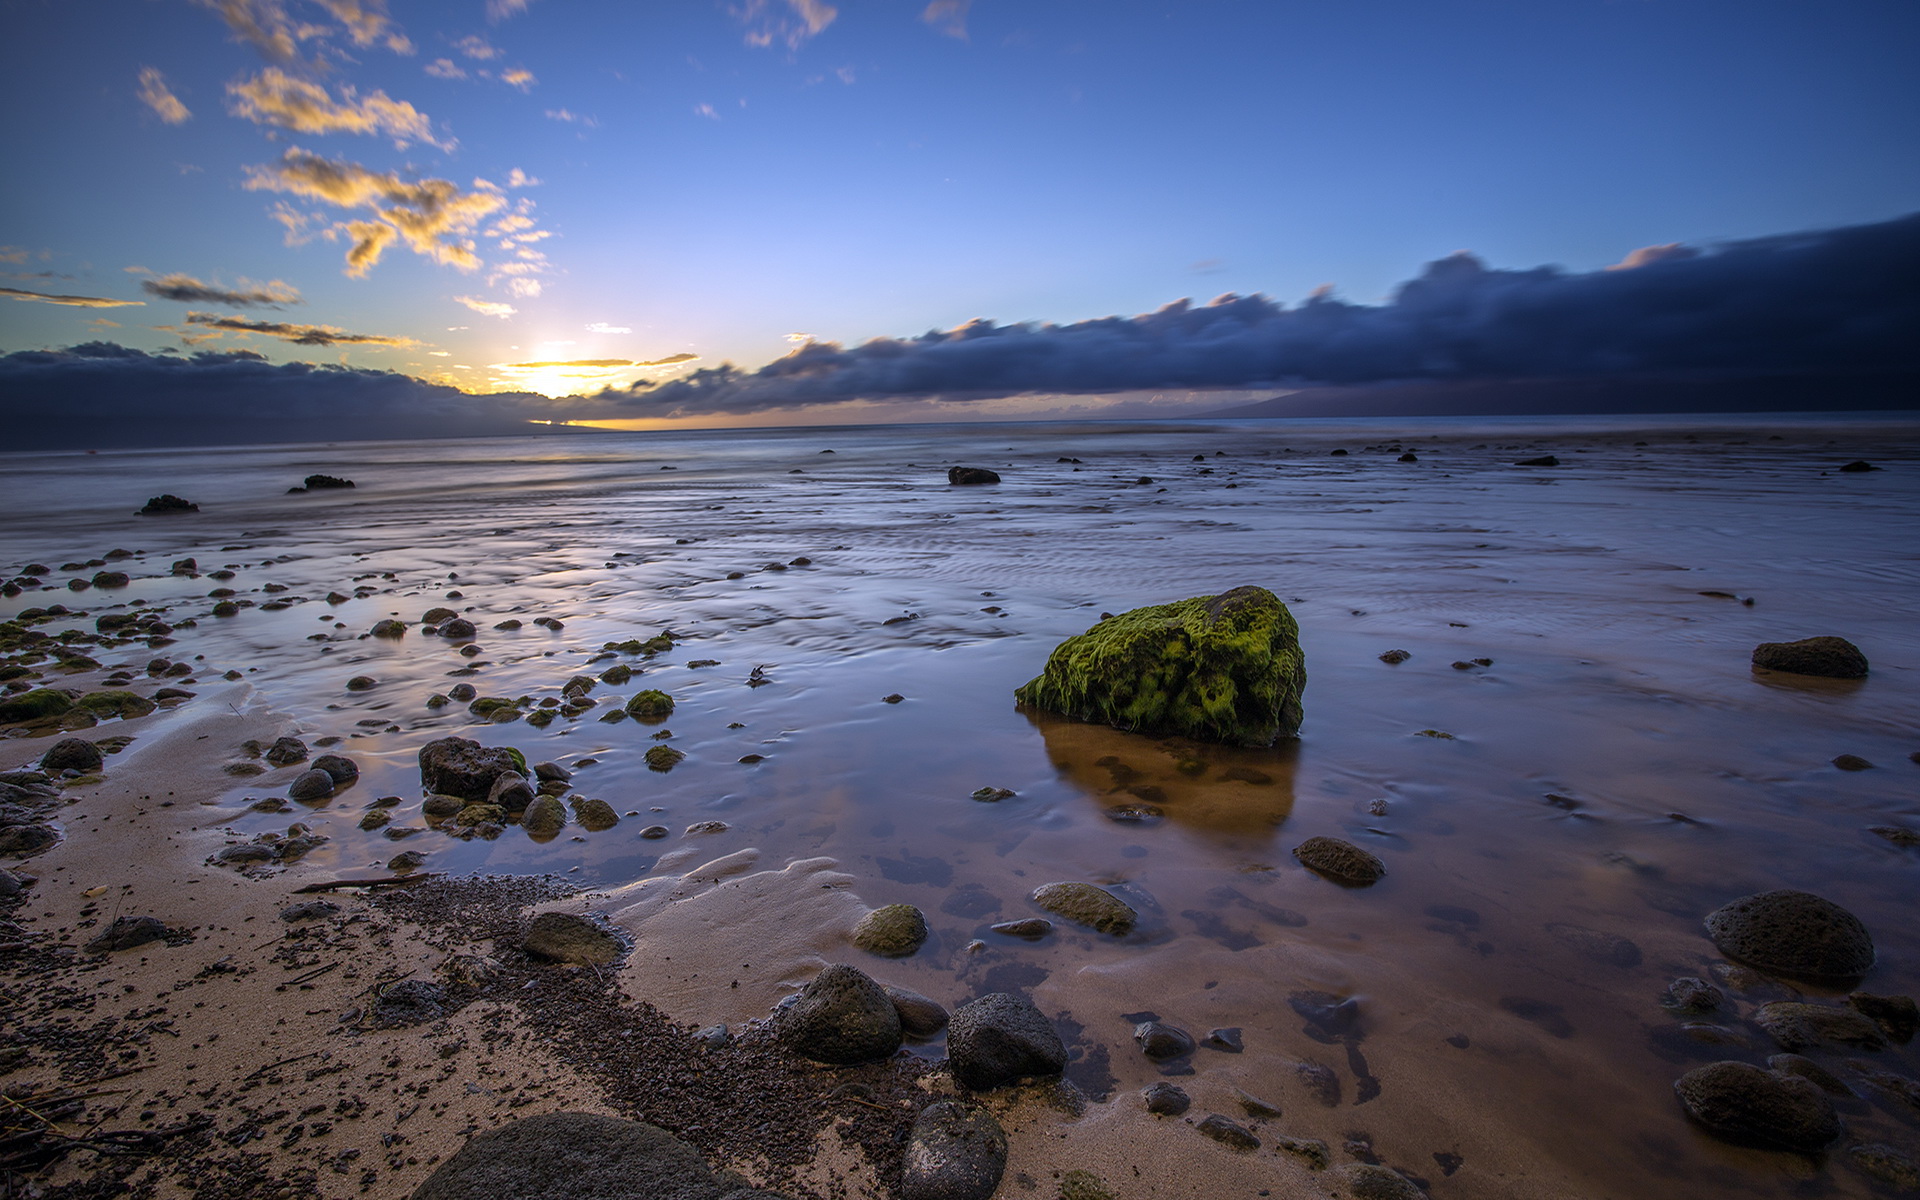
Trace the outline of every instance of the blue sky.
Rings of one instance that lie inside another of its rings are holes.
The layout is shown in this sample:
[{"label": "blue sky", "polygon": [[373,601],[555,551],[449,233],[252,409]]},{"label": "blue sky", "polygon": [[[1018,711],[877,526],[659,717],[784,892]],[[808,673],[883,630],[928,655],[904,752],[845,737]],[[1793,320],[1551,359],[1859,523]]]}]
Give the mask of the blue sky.
[{"label": "blue sky", "polygon": [[[1920,209],[1920,11],[1906,0],[1573,0],[1183,4],[762,0],[652,4],[372,0],[6,0],[4,186],[0,352],[105,339],[140,348],[251,349],[272,359],[388,368],[474,390],[585,390],[731,363],[751,370],[791,352],[796,333],[850,345],[968,322],[1078,321],[1237,292],[1295,304],[1324,284],[1354,303],[1377,304],[1429,262],[1466,248],[1494,267],[1597,271],[1643,246],[1722,241],[1888,220]],[[659,367],[513,369],[509,364],[672,359]],[[144,302],[116,308],[48,303],[19,293]],[[376,341],[299,344],[315,325]]]}]

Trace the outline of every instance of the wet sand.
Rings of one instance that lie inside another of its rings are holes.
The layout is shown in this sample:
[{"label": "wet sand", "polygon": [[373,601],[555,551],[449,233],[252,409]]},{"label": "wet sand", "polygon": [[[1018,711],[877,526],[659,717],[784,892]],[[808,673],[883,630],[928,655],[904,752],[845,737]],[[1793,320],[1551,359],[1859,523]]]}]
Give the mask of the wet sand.
[{"label": "wet sand", "polygon": [[[1070,1035],[1080,1116],[1049,1096],[995,1097],[1014,1139],[1005,1196],[1087,1168],[1128,1196],[1328,1195],[1327,1176],[1277,1148],[1281,1136],[1324,1140],[1335,1164],[1375,1156],[1447,1197],[1876,1195],[1838,1151],[1818,1160],[1724,1146],[1687,1124],[1669,1085],[1687,1067],[1726,1056],[1760,1062],[1777,1047],[1747,1019],[1757,1003],[1808,989],[1756,980],[1704,1031],[1686,1032],[1657,1002],[1668,980],[1722,965],[1699,919],[1732,897],[1781,885],[1822,892],[1862,916],[1880,946],[1870,991],[1920,991],[1911,905],[1920,858],[1868,829],[1920,825],[1915,528],[1915,425],[1790,421],[1754,427],[1429,423],[843,431],[606,442],[518,457],[491,443],[209,454],[163,484],[142,455],[41,466],[4,567],[84,561],[124,545],[129,588],[70,592],[60,571],[0,612],[59,602],[88,614],[34,625],[53,635],[138,601],[164,610],[174,642],[83,647],[103,665],[52,679],[94,688],[121,662],[141,693],[191,678],[179,708],[81,733],[137,737],[59,818],[67,840],[25,864],[42,878],[14,920],[54,941],[84,942],[110,897],[197,932],[186,946],[120,952],[82,982],[171,991],[224,954],[242,966],[195,984],[256,1015],[224,1038],[251,1072],[271,1044],[355,1046],[349,1069],[289,1090],[271,1138],[245,1144],[279,1171],[321,1162],[312,1142],[276,1150],[315,1087],[377,1073],[386,1044],[439,1086],[397,1167],[377,1121],[341,1119],[322,1140],[361,1151],[348,1175],[319,1170],[320,1194],[358,1195],[358,1170],[381,1169],[373,1194],[403,1194],[468,1126],[565,1106],[634,1114],[642,1104],[526,1039],[432,1058],[420,1032],[329,1033],[370,982],[392,971],[428,977],[441,957],[398,902],[346,902],[332,937],[357,979],[323,975],[289,1031],[272,938],[291,889],[316,879],[379,874],[401,849],[426,851],[428,871],[557,876],[589,890],[561,904],[608,914],[631,934],[633,955],[607,984],[688,1026],[753,1021],[828,961],[847,961],[954,1006],[988,990],[1026,990]],[[1010,696],[1058,641],[1107,612],[1248,583],[1272,587],[1300,620],[1309,676],[1301,740],[1261,752],[1166,743],[1014,710]],[[572,766],[575,788],[624,814],[611,830],[461,841],[426,827],[414,754],[451,732]],[[362,778],[331,801],[264,815],[249,802],[283,794],[299,767],[235,777],[243,741],[286,730],[355,758]],[[1037,944],[992,933],[992,922],[1039,914],[1026,893],[1052,879],[1090,879],[1127,898],[1144,919],[1122,940],[1062,926]],[[1239,1027],[1243,1053],[1202,1048],[1173,1068],[1195,1102],[1187,1120],[1149,1117],[1137,1092],[1163,1075],[1129,1039],[1145,1011],[1194,1032]],[[640,674],[542,729],[426,704],[458,683],[537,705],[619,661]],[[1857,685],[1754,674],[1753,645],[1823,633],[1850,637],[1874,662]],[[844,940],[865,909],[901,900],[926,912],[933,938],[909,960],[874,960]],[[161,1038],[143,1051],[119,1120],[216,1062],[204,1038]],[[1288,851],[1315,833],[1346,837],[1378,853],[1390,873],[1371,889],[1345,890],[1298,867]],[[205,857],[299,819],[330,839],[293,866],[247,879]],[[376,620],[444,604],[475,620],[480,654],[411,630],[396,642],[361,637]],[[1868,1098],[1843,1106],[1850,1139],[1915,1147],[1915,1113]],[[643,686],[671,691],[678,707],[663,725],[599,719]],[[1249,1124],[1265,1144],[1244,1155],[1202,1138],[1189,1123],[1212,1111]],[[1356,1023],[1329,1031],[1292,1002],[1310,992],[1358,999]],[[124,515],[159,490],[189,494],[205,511],[174,522]],[[549,1080],[519,1107],[488,1093],[480,1067]],[[865,1195],[858,1153],[826,1159],[810,1179]],[[357,824],[379,796],[401,796],[392,824],[425,830],[400,841]],[[352,493],[278,495],[316,469],[358,479]],[[665,630],[677,646],[648,659],[601,647]],[[954,461],[1000,470],[999,487],[948,488]],[[666,773],[641,760],[661,740],[688,756]],[[1279,1118],[1245,1117],[1235,1088],[1278,1106]],[[1911,1049],[1873,1055],[1878,1067],[1916,1075]],[[215,585],[256,606],[214,618]],[[175,807],[129,813],[165,779]],[[11,768],[49,743],[0,741]],[[154,656],[189,664],[189,676],[147,676]],[[109,476],[134,493],[126,503],[96,495]],[[1015,791],[997,804],[968,799],[982,785]],[[0,1079],[50,1083],[46,1063]],[[1856,457],[1889,470],[1835,474]],[[199,578],[166,573],[191,554]],[[1552,452],[1557,468],[1511,465]]]}]

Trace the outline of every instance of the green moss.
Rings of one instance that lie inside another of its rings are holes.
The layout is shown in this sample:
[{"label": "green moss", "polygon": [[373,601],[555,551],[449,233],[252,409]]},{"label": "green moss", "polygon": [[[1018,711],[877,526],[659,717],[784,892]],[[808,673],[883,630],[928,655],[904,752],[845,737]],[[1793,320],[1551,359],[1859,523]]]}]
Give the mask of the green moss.
[{"label": "green moss", "polygon": [[516,719],[519,715],[516,701],[510,698],[500,697],[479,697],[469,704],[469,711],[474,715],[491,721],[510,721]]},{"label": "green moss", "polygon": [[523,753],[514,747],[504,747],[506,752],[513,763],[516,771],[524,778],[530,775],[527,762]]},{"label": "green moss", "polygon": [[1301,697],[1306,679],[1296,624],[1284,604],[1264,588],[1241,587],[1222,594],[1136,609],[1104,620],[1087,632],[1066,640],[1054,650],[1043,673],[1015,692],[1020,704],[1156,736],[1176,735],[1241,746],[1264,746],[1297,733],[1302,717]]},{"label": "green moss", "polygon": [[684,760],[685,756],[681,751],[664,745],[656,745],[645,752],[644,758],[649,768],[657,771],[666,772]]},{"label": "green moss", "polygon": [[649,657],[672,650],[676,644],[671,635],[664,632],[647,640],[631,639],[621,642],[608,642],[603,644],[603,649],[631,654],[643,655]]},{"label": "green moss", "polygon": [[133,692],[117,690],[109,690],[87,694],[79,698],[75,703],[77,707],[98,715],[110,715],[128,718],[144,716],[156,710],[155,702]]},{"label": "green moss", "polygon": [[1117,1200],[1114,1192],[1110,1190],[1103,1179],[1092,1172],[1077,1169],[1065,1172],[1060,1179],[1059,1200]]},{"label": "green moss", "polygon": [[878,956],[894,958],[910,956],[922,946],[928,937],[928,927],[921,910],[911,904],[895,903],[870,911],[856,926],[851,939],[857,947]]},{"label": "green moss", "polygon": [[222,601],[215,605],[211,614],[216,617],[231,617],[237,615],[240,611],[240,606],[231,601]]},{"label": "green moss", "polygon": [[65,692],[42,688],[28,691],[0,699],[0,721],[13,722],[32,720],[63,713],[73,706],[73,701]]},{"label": "green moss", "polygon": [[674,701],[669,695],[656,689],[648,689],[637,694],[625,705],[625,711],[631,716],[642,719],[663,718],[671,714],[674,708]]},{"label": "green moss", "polygon": [[538,728],[543,728],[551,724],[555,718],[555,710],[549,709],[541,709],[527,715],[525,719],[528,724]]}]

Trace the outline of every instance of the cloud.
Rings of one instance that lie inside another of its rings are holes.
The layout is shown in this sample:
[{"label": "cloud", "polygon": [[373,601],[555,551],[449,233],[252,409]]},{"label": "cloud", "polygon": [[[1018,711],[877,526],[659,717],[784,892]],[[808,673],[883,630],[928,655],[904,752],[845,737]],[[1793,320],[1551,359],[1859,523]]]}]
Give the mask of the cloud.
[{"label": "cloud", "polygon": [[167,125],[179,125],[190,119],[191,113],[187,108],[169,89],[160,70],[152,67],[143,67],[139,73],[139,98],[151,108]]},{"label": "cloud", "polygon": [[753,46],[766,47],[777,41],[785,43],[790,50],[796,50],[808,40],[825,30],[837,18],[837,9],[818,0],[746,0],[731,11],[747,28],[746,43]]},{"label": "cloud", "polygon": [[464,70],[447,58],[440,58],[431,61],[424,66],[425,73],[432,77],[446,79],[464,79],[468,77]]},{"label": "cloud", "polygon": [[501,81],[522,91],[529,92],[532,86],[538,82],[535,76],[528,70],[524,68],[513,68],[500,73],[499,77]]},{"label": "cloud", "polygon": [[401,240],[417,254],[469,271],[482,265],[471,238],[463,237],[507,203],[498,192],[486,190],[465,191],[445,179],[404,180],[392,173],[377,172],[359,164],[322,158],[296,147],[288,150],[278,163],[248,167],[247,189],[280,192],[350,210],[370,209],[375,219],[333,225],[328,235],[351,237],[347,274],[362,278],[394,240]]},{"label": "cloud", "polygon": [[292,344],[313,346],[356,345],[388,346],[406,348],[420,345],[415,339],[395,336],[349,333],[330,326],[261,321],[204,312],[189,312],[185,318],[187,324],[221,332],[272,337]]},{"label": "cloud", "polygon": [[337,133],[390,135],[401,149],[413,140],[445,149],[450,148],[434,138],[430,119],[407,102],[394,100],[377,90],[361,100],[350,86],[341,87],[341,99],[336,102],[322,86],[296,78],[275,67],[268,67],[254,78],[229,85],[233,115],[300,133],[322,135]]},{"label": "cloud", "polygon": [[1432,263],[1383,305],[1356,305],[1320,292],[1291,309],[1264,296],[1223,296],[1201,307],[1182,299],[1152,313],[1059,325],[972,323],[911,338],[880,338],[852,348],[812,341],[754,372],[724,364],[666,383],[633,385],[625,398],[651,414],[749,411],[861,399],[908,397],[965,401],[1034,393],[1089,394],[1160,388],[1212,389],[1377,381],[1600,377],[1639,372],[1827,372],[1920,370],[1920,289],[1920,213],[1882,223],[1730,242],[1690,256],[1666,251],[1631,269],[1568,273],[1556,268],[1493,269],[1465,252]]},{"label": "cloud", "polygon": [[510,170],[506,185],[509,189],[513,189],[540,186],[542,181],[527,174],[521,168],[515,167]]},{"label": "cloud", "polygon": [[487,0],[486,9],[488,20],[496,23],[526,11],[531,0]]},{"label": "cloud", "polygon": [[529,299],[539,297],[543,291],[543,285],[539,280],[525,277],[513,277],[508,280],[507,287],[510,294],[519,299]]},{"label": "cloud", "polygon": [[567,123],[577,123],[590,127],[597,127],[599,123],[596,118],[577,114],[565,108],[545,110],[545,116],[550,119]]},{"label": "cloud", "polygon": [[145,305],[145,301],[132,301],[80,296],[49,294],[0,286],[0,295],[23,301],[33,301],[64,306],[96,308],[108,308]]},{"label": "cloud", "polygon": [[[58,351],[26,351],[0,356],[0,410],[7,422],[9,448],[23,450],[96,447],[188,445],[525,434],[544,428],[527,423],[616,416],[605,405],[576,398],[557,401],[523,391],[479,396],[395,372],[296,362],[277,365],[250,351],[180,355],[149,354],[110,343],[94,342]],[[129,497],[128,508],[137,507],[143,494]]]},{"label": "cloud", "polygon": [[478,61],[487,61],[500,57],[502,52],[478,35],[471,35],[453,42],[454,47],[468,58]]},{"label": "cloud", "polygon": [[193,303],[214,303],[236,308],[249,307],[279,307],[303,302],[298,290],[280,280],[274,280],[264,284],[251,284],[243,280],[243,288],[231,289],[203,282],[182,272],[142,281],[141,287],[147,293],[164,299]]},{"label": "cloud", "polygon": [[656,367],[674,365],[697,360],[700,356],[690,353],[681,353],[654,360],[640,361],[624,359],[593,359],[496,364],[500,370],[536,370],[566,368],[580,368],[603,369],[635,367]]},{"label": "cloud", "polygon": [[482,315],[504,319],[516,314],[518,310],[510,304],[490,301],[470,296],[454,297],[457,302]]},{"label": "cloud", "polygon": [[932,0],[921,13],[921,20],[945,35],[964,41],[968,39],[967,21],[971,0]]},{"label": "cloud", "polygon": [[711,104],[701,103],[693,108],[694,114],[717,121],[721,119]]},{"label": "cloud", "polygon": [[1639,248],[1628,254],[1622,261],[1607,268],[1609,270],[1629,270],[1647,266],[1660,262],[1695,258],[1700,252],[1677,242]]},{"label": "cloud", "polygon": [[615,326],[605,322],[595,322],[587,325],[585,329],[590,332],[602,334],[631,334],[631,327]]},{"label": "cloud", "polygon": [[391,18],[386,14],[384,0],[315,0],[345,25],[354,44],[362,48],[382,44],[395,53],[405,55],[413,53],[414,48],[411,42],[394,27]]},{"label": "cloud", "polygon": [[31,251],[24,247],[11,245],[0,246],[0,264],[17,265],[25,265],[31,256]]},{"label": "cloud", "polygon": [[311,37],[311,31],[298,28],[288,15],[281,0],[197,0],[201,5],[218,13],[238,39],[246,42],[271,61],[290,64],[300,62],[299,45],[303,35]]},{"label": "cloud", "polygon": [[[289,12],[285,0],[195,0],[199,5],[217,13],[231,29],[236,39],[247,43],[272,63],[321,69],[328,58],[345,59],[347,55],[331,46],[327,40],[341,31],[328,24],[296,19]],[[358,48],[381,45],[397,54],[413,54],[413,43],[400,32],[386,12],[384,0],[313,0],[317,5],[343,24],[348,38]],[[303,59],[300,48],[307,43],[313,43],[316,52],[311,60]]]}]

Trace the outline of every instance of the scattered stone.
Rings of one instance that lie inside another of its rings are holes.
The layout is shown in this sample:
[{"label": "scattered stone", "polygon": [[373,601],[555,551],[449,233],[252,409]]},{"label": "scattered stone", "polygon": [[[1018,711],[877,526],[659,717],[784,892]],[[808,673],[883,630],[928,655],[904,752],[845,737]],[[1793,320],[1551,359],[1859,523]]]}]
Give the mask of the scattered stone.
[{"label": "scattered stone", "polygon": [[590,1200],[643,1197],[676,1200],[782,1200],[773,1193],[749,1189],[733,1177],[712,1173],[694,1147],[656,1126],[593,1114],[567,1112],[540,1115],[508,1124],[476,1136],[430,1175],[412,1194],[411,1200]]},{"label": "scattered stone", "polygon": [[345,786],[357,780],[359,776],[359,769],[353,761],[343,756],[328,753],[313,760],[312,768],[327,773],[336,786]]},{"label": "scattered stone", "polygon": [[1229,1053],[1241,1053],[1244,1048],[1241,1029],[1237,1026],[1211,1029],[1205,1040],[1205,1044],[1210,1048]]},{"label": "scattered stone", "polygon": [[1900,1191],[1920,1191],[1920,1165],[1910,1156],[1891,1146],[1880,1143],[1854,1145],[1846,1150],[1849,1161],[1857,1170]]},{"label": "scattered stone", "polygon": [[1783,1053],[1767,1057],[1768,1068],[1780,1074],[1795,1076],[1809,1081],[1829,1095],[1844,1098],[1852,1098],[1856,1095],[1851,1088],[1838,1077],[1810,1059],[1797,1054]]},{"label": "scattered stone", "polygon": [[316,899],[288,905],[279,912],[280,919],[286,922],[297,922],[322,918],[340,911],[340,906],[332,901],[321,899]]},{"label": "scattered stone", "polygon": [[1057,1032],[1035,1005],[1024,997],[997,991],[961,1007],[952,1016],[948,1030],[949,1065],[957,1082],[969,1090],[988,1091],[1026,1076],[1057,1076],[1067,1064],[1067,1052]]},{"label": "scattered stone", "polygon": [[1339,1075],[1331,1068],[1318,1062],[1304,1061],[1295,1065],[1296,1075],[1309,1094],[1323,1107],[1332,1108],[1338,1107],[1342,1098],[1342,1085]]},{"label": "scattered stone", "polygon": [[199,511],[198,505],[170,493],[166,493],[149,499],[143,507],[137,511],[137,515],[167,515]]},{"label": "scattered stone", "polygon": [[1854,460],[1840,466],[1838,470],[1843,473],[1864,473],[1882,469],[1864,460]]},{"label": "scattered stone", "polygon": [[1721,1061],[1691,1070],[1674,1083],[1675,1090],[1687,1112],[1713,1135],[1732,1142],[1793,1151],[1816,1152],[1831,1144],[1841,1134],[1841,1124],[1830,1100],[1816,1085],[1802,1078],[1769,1072],[1743,1062]]},{"label": "scattered stone", "polygon": [[986,1110],[944,1099],[928,1105],[917,1116],[910,1131],[899,1193],[904,1200],[988,1200],[996,1190],[1007,1163],[1007,1137],[998,1122]]},{"label": "scattered stone", "polygon": [[542,782],[566,782],[571,780],[573,774],[563,766],[550,761],[535,764],[532,769],[535,777]]},{"label": "scattered stone", "polygon": [[1769,972],[1814,980],[1845,980],[1863,976],[1876,960],[1874,946],[1868,931],[1853,914],[1818,895],[1797,890],[1784,889],[1744,896],[1708,915],[1705,925],[1716,946],[1730,957]]},{"label": "scattered stone", "polygon": [[897,704],[903,702],[905,697],[898,693],[893,693],[883,697],[883,702],[889,704]]},{"label": "scattered stone", "polygon": [[509,770],[497,775],[488,791],[485,803],[497,805],[510,812],[522,811],[535,801],[536,792],[519,772]]},{"label": "scattered stone", "polygon": [[1868,660],[1857,647],[1845,639],[1833,636],[1820,636],[1787,643],[1762,643],[1752,653],[1753,666],[1765,669],[1814,676],[1849,679],[1866,677],[1869,672]]},{"label": "scattered stone", "polygon": [[970,798],[976,801],[986,803],[995,803],[1015,797],[1017,793],[1010,789],[988,786],[983,786],[970,794]]},{"label": "scattered stone", "polygon": [[399,853],[387,861],[387,868],[396,872],[406,873],[417,869],[426,863],[428,857],[426,853],[418,850],[410,850]]},{"label": "scattered stone", "polygon": [[0,722],[23,722],[61,714],[73,707],[73,698],[68,693],[54,689],[42,688],[0,697]]},{"label": "scattered stone", "polygon": [[354,481],[323,474],[315,474],[305,477],[304,486],[305,490],[350,489],[355,487]]},{"label": "scattered stone", "polygon": [[1847,998],[1847,1004],[1876,1023],[1891,1041],[1903,1045],[1909,1043],[1920,1029],[1920,1008],[1911,996],[1885,996],[1853,991]]},{"label": "scattered stone", "polygon": [[[1362,1162],[1348,1164],[1336,1169],[1332,1174],[1336,1181],[1353,1200],[1426,1200],[1426,1195],[1419,1187],[1397,1172],[1382,1165]],[[1542,465],[1555,465],[1550,461]]]},{"label": "scattered stone", "polygon": [[958,466],[949,469],[948,478],[950,485],[968,485],[995,484],[1001,482],[1000,476],[990,469]]},{"label": "scattered stone", "polygon": [[443,795],[433,795],[426,798],[422,806],[423,815],[432,818],[443,818],[453,816],[460,812],[468,802],[458,797]]},{"label": "scattered stone", "polygon": [[902,1045],[902,1027],[895,1004],[880,985],[854,967],[836,963],[822,970],[777,1017],[776,1036],[790,1050],[817,1062],[846,1065],[889,1057]]},{"label": "scattered stone", "polygon": [[1042,674],[1016,691],[1016,699],[1024,705],[1154,736],[1179,735],[1207,741],[1261,748],[1298,732],[1305,675],[1297,628],[1285,605],[1263,587],[1240,587],[1221,594],[1137,609],[1104,619],[1086,633],[1067,639],[1054,649]]},{"label": "scattered stone", "polygon": [[930,998],[908,989],[889,984],[882,987],[899,1016],[903,1031],[907,1036],[922,1038],[932,1037],[945,1029],[949,1021],[949,1015],[944,1007]]},{"label": "scattered stone", "polygon": [[641,829],[639,836],[644,839],[653,840],[662,839],[670,835],[670,831],[666,826],[657,824]]},{"label": "scattered stone", "polygon": [[1301,1160],[1310,1170],[1317,1171],[1326,1169],[1330,1162],[1330,1155],[1326,1143],[1318,1139],[1308,1139],[1282,1136],[1275,1139],[1274,1144],[1276,1150],[1290,1154]]},{"label": "scattered stone", "polygon": [[[467,739],[448,737],[426,743],[419,755],[423,786],[430,793],[453,796],[470,801],[485,802],[496,779],[503,773],[519,771],[520,765],[509,750],[502,748],[488,748]],[[462,698],[457,687],[451,694],[456,700]],[[470,699],[472,690],[469,685],[460,685],[467,688]]]},{"label": "scattered stone", "polygon": [[370,636],[380,638],[402,638],[406,631],[406,625],[402,621],[390,618],[377,621],[370,631]]},{"label": "scattered stone", "polygon": [[1193,1053],[1195,1045],[1191,1035],[1178,1027],[1155,1020],[1149,1020],[1136,1025],[1133,1031],[1133,1038],[1141,1050],[1150,1060],[1161,1061],[1180,1057]]},{"label": "scattered stone", "polygon": [[1718,1009],[1724,999],[1723,993],[1717,987],[1698,977],[1681,977],[1675,979],[1662,994],[1660,1002],[1663,1007],[1680,1014],[1700,1014]]},{"label": "scattered stone", "polygon": [[1238,1123],[1220,1114],[1211,1114],[1194,1127],[1201,1133],[1237,1151],[1250,1151],[1260,1148],[1260,1140],[1254,1133]]},{"label": "scattered stone", "polygon": [[93,742],[79,738],[64,738],[54,744],[40,759],[40,766],[45,770],[55,772],[69,770],[88,772],[98,771],[103,767],[104,759],[99,747]]},{"label": "scattered stone", "polygon": [[1007,936],[1017,937],[1027,940],[1038,940],[1048,935],[1054,927],[1052,923],[1043,918],[1028,918],[1012,921],[997,923],[990,926],[991,931]]},{"label": "scattered stone", "polygon": [[1030,896],[1032,901],[1055,915],[1102,932],[1121,937],[1131,931],[1137,915],[1131,907],[1109,892],[1092,884],[1083,882],[1055,882],[1038,887]]},{"label": "scattered stone", "polygon": [[1344,886],[1360,887],[1369,886],[1385,876],[1386,870],[1383,862],[1370,852],[1343,840],[1325,836],[1314,836],[1295,848],[1292,853],[1304,866]]},{"label": "scattered stone", "polygon": [[860,949],[882,957],[897,958],[911,956],[926,942],[929,930],[921,910],[911,904],[895,903],[871,911],[862,918],[853,931],[852,940]]},{"label": "scattered stone", "polygon": [[1147,1109],[1152,1114],[1167,1116],[1179,1116],[1190,1108],[1190,1099],[1185,1091],[1172,1083],[1162,1081],[1150,1085],[1141,1092]]},{"label": "scattered stone", "polygon": [[1754,1021],[1788,1051],[1843,1045],[1879,1050],[1887,1045],[1878,1024],[1853,1008],[1788,1001],[1775,1001],[1762,1005],[1754,1014]]},{"label": "scattered stone", "polygon": [[1378,656],[1381,661],[1390,665],[1397,665],[1406,661],[1412,657],[1411,653],[1402,649],[1392,649]]},{"label": "scattered stone", "polygon": [[1849,754],[1842,754],[1832,759],[1832,765],[1841,770],[1855,772],[1873,769],[1874,764],[1860,756]]},{"label": "scattered stone", "polygon": [[615,961],[626,950],[619,938],[585,917],[559,912],[547,912],[535,917],[522,941],[522,948],[536,957],[556,962],[577,965],[601,965]]},{"label": "scattered stone", "polygon": [[693,1037],[696,1042],[710,1049],[722,1049],[733,1041],[729,1027],[722,1023],[701,1028],[694,1033]]},{"label": "scattered stone", "polygon": [[107,929],[86,944],[89,953],[101,954],[130,949],[169,938],[175,932],[158,919],[148,916],[122,916],[114,919]]},{"label": "scattered stone", "polygon": [[385,809],[375,808],[365,812],[358,823],[358,827],[363,831],[371,832],[389,824],[391,820],[391,813]]},{"label": "scattered stone", "polygon": [[1243,1090],[1235,1088],[1234,1094],[1243,1111],[1248,1117],[1256,1119],[1278,1119],[1282,1114],[1280,1107]]},{"label": "scattered stone", "polygon": [[378,988],[369,1016],[373,1024],[385,1027],[410,1027],[437,1020],[445,1014],[448,997],[444,988],[432,981],[419,979],[402,979]]},{"label": "scattered stone", "polygon": [[439,624],[437,631],[439,636],[451,640],[470,640],[477,637],[477,628],[471,621],[464,618],[456,617]]},{"label": "scattered stone", "polygon": [[1118,1196],[1101,1177],[1092,1172],[1082,1169],[1074,1169],[1064,1172],[1059,1179],[1059,1200],[1119,1200]]},{"label": "scattered stone", "polygon": [[616,811],[606,801],[596,798],[579,798],[572,802],[574,818],[582,827],[591,832],[601,832],[616,826],[620,819]]},{"label": "scattered stone", "polygon": [[540,796],[525,807],[521,820],[522,827],[530,837],[540,840],[548,840],[558,835],[566,823],[566,811],[560,800],[549,796]]},{"label": "scattered stone", "polygon": [[324,799],[332,795],[336,785],[332,775],[326,771],[315,768],[304,772],[293,780],[288,789],[288,795],[292,800],[308,802]]},{"label": "scattered stone", "polygon": [[1516,461],[1514,465],[1518,466],[1541,467],[1551,467],[1559,465],[1559,461],[1556,456],[1548,455]]},{"label": "scattered stone", "polygon": [[643,720],[663,720],[674,711],[674,702],[671,696],[657,689],[648,689],[637,694],[625,705],[625,710],[629,716]]},{"label": "scattered stone", "polygon": [[671,770],[687,758],[684,753],[672,747],[661,745],[656,745],[648,749],[643,756],[647,766],[652,770],[665,773]]},{"label": "scattered stone", "polygon": [[59,834],[50,826],[38,824],[23,824],[0,827],[0,854],[18,857],[27,857],[49,848],[59,842]]}]

